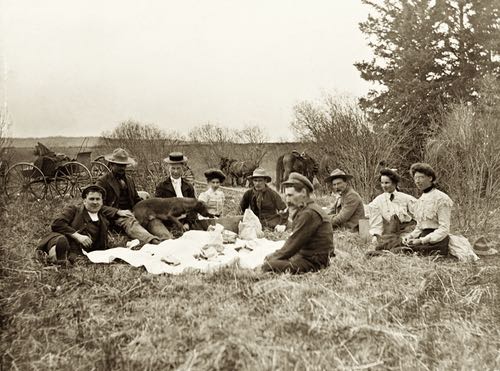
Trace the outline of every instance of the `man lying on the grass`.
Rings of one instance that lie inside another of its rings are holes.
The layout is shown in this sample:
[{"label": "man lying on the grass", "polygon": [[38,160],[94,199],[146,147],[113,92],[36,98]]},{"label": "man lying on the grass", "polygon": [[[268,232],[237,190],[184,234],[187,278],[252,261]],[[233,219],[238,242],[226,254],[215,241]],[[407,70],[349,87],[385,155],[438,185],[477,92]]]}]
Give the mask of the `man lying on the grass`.
[{"label": "man lying on the grass", "polygon": [[333,235],[333,228],[328,216],[314,201],[310,199],[310,195],[313,191],[313,185],[306,177],[298,173],[293,172],[289,176],[288,180],[284,182],[286,201],[293,214],[292,233],[281,249],[266,257],[263,266],[264,271],[299,273],[319,270],[328,266],[330,255],[334,256]]},{"label": "man lying on the grass", "polygon": [[121,210],[111,207],[103,206],[103,199],[105,198],[106,192],[103,188],[97,185],[90,185],[83,189],[82,194],[83,204],[79,206],[73,205],[66,206],[59,216],[55,219],[51,226],[52,232],[42,239],[37,249],[49,255],[47,259],[51,263],[58,262],[62,263],[73,259],[74,255],[82,254],[81,250],[82,248],[86,251],[103,250],[108,248],[108,242],[107,238],[109,221],[128,216],[131,212],[127,210]]}]

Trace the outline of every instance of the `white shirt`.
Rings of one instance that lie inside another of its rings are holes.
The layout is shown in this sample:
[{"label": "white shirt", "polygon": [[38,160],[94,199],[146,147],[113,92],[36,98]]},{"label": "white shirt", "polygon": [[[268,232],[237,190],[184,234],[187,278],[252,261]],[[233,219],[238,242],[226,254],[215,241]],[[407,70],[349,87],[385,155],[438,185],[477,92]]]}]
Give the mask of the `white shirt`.
[{"label": "white shirt", "polygon": [[451,217],[451,213],[453,202],[448,195],[441,191],[435,188],[430,191],[422,194],[420,198],[415,203],[413,207],[413,214],[417,223],[415,230],[410,235],[411,238],[418,238],[420,235],[423,229],[435,229],[435,231],[422,238],[421,239],[423,244],[434,243],[441,241],[449,235],[450,231]]},{"label": "white shirt", "polygon": [[171,181],[175,192],[176,193],[176,197],[182,198],[185,196],[183,196],[181,187],[182,183],[182,178],[180,177],[177,179],[175,179],[171,177]]},{"label": "white shirt", "polygon": [[223,206],[225,201],[225,197],[223,192],[219,189],[215,191],[209,187],[207,191],[203,192],[199,195],[198,199],[206,203],[209,213],[216,215],[221,215],[223,211]]},{"label": "white shirt", "polygon": [[95,222],[99,220],[98,213],[92,213],[88,211],[87,211],[91,219],[91,220]]},{"label": "white shirt", "polygon": [[[413,219],[412,212],[413,207],[417,200],[416,198],[408,194],[396,190],[392,193],[385,192],[378,196],[368,205],[369,209],[369,217],[370,228],[369,233],[372,235],[382,235],[383,231],[383,220],[389,222],[393,215],[397,215],[400,221],[404,223],[409,222]],[[392,200],[390,199],[391,195],[395,195]]]}]

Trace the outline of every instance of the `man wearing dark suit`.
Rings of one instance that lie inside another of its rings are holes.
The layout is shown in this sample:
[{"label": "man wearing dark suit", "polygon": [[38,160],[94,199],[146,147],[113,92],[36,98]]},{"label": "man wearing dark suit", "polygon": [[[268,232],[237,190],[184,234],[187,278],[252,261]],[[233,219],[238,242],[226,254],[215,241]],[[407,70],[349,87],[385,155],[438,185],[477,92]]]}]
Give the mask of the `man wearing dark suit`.
[{"label": "man wearing dark suit", "polygon": [[[106,195],[104,205],[127,211],[125,215],[116,219],[115,224],[126,232],[125,233],[132,239],[138,239],[144,243],[158,244],[160,239],[141,226],[131,211],[136,203],[141,201],[132,178],[126,174],[126,167],[136,163],[123,148],[117,148],[110,154],[104,156],[108,162],[111,172],[102,176],[97,180],[96,184],[105,189]],[[170,238],[167,236],[158,236],[164,238]]]},{"label": "man wearing dark suit", "polygon": [[337,196],[335,203],[329,214],[332,215],[331,222],[334,229],[345,228],[352,231],[359,231],[359,220],[365,217],[363,201],[360,196],[348,183],[352,176],[339,169],[335,169],[330,176],[325,179],[326,183],[331,182],[334,192]]},{"label": "man wearing dark suit", "polygon": [[[187,162],[186,156],[179,152],[172,152],[164,160],[168,165],[169,176],[163,181],[156,186],[155,197],[168,198],[181,197],[190,198],[196,198],[194,187],[183,178],[184,169]],[[193,212],[186,215],[183,222],[185,230],[190,229],[196,224],[197,218],[197,213]]]},{"label": "man wearing dark suit", "polygon": [[53,222],[51,226],[52,232],[42,239],[36,249],[46,254],[49,262],[66,262],[68,258],[74,255],[82,255],[81,250],[90,251],[108,249],[108,243],[107,236],[109,223],[126,214],[125,210],[119,210],[112,207],[103,206],[103,202],[106,192],[102,187],[95,185],[90,185],[82,190],[83,205],[67,205]]}]

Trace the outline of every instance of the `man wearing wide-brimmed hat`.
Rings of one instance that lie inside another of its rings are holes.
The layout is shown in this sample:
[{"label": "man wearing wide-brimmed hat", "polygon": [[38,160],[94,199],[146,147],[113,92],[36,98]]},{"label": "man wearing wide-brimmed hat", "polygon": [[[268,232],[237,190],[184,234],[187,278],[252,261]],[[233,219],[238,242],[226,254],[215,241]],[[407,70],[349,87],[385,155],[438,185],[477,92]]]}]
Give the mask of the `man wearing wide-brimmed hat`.
[{"label": "man wearing wide-brimmed hat", "polygon": [[316,271],[329,265],[330,255],[334,255],[333,236],[332,226],[328,216],[314,201],[310,199],[310,195],[313,191],[313,186],[309,179],[298,173],[292,172],[286,181],[282,183],[285,189],[285,197],[288,207],[294,210],[293,215],[292,233],[285,243],[283,247],[267,257],[262,267],[264,271],[303,273],[311,271]]},{"label": "man wearing wide-brimmed hat", "polygon": [[359,228],[359,220],[365,217],[363,201],[358,193],[350,186],[349,181],[353,177],[340,169],[336,169],[325,179],[325,183],[331,183],[333,190],[337,197],[334,205],[328,214],[334,215],[331,218],[331,222],[334,229],[346,228],[352,231],[357,231]]},{"label": "man wearing wide-brimmed hat", "polygon": [[267,183],[271,181],[271,178],[263,168],[257,168],[249,178],[253,183],[253,187],[245,192],[240,203],[240,208],[243,213],[249,207],[259,219],[264,228],[273,229],[278,225],[286,226],[288,217],[287,206],[278,193],[267,186]]},{"label": "man wearing wide-brimmed hat", "polygon": [[73,260],[73,255],[82,255],[81,249],[88,251],[107,249],[108,245],[107,235],[109,222],[124,215],[126,211],[102,205],[106,192],[103,188],[97,185],[89,185],[82,190],[82,196],[83,202],[81,206],[73,205],[66,206],[59,216],[53,222],[51,226],[52,232],[42,239],[36,249],[46,257],[48,262],[66,263],[68,259]]},{"label": "man wearing wide-brimmed hat", "polygon": [[106,193],[104,204],[121,210],[127,210],[127,214],[115,220],[115,224],[122,229],[130,238],[137,239],[144,243],[150,243],[157,244],[161,240],[156,236],[151,234],[143,227],[139,223],[135,218],[131,211],[137,202],[141,201],[132,178],[126,174],[126,167],[135,164],[135,160],[131,158],[126,150],[121,148],[117,148],[110,154],[104,156],[108,162],[111,172],[102,176],[95,183],[105,189]]}]

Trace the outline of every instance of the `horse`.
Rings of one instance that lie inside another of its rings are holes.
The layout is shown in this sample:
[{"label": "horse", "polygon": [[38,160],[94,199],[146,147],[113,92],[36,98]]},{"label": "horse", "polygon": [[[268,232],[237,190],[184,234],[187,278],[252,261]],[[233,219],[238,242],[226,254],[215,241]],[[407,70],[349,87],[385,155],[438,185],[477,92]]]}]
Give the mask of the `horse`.
[{"label": "horse", "polygon": [[253,171],[258,167],[258,164],[250,161],[239,161],[235,159],[230,159],[222,156],[219,166],[221,170],[225,173],[228,179],[230,185],[245,186],[248,177],[252,175]]},{"label": "horse", "polygon": [[278,159],[276,167],[276,188],[283,192],[285,188],[280,184],[286,180],[291,172],[297,172],[307,177],[312,183],[314,177],[318,171],[318,164],[313,158],[304,152],[303,153],[293,150],[292,152],[281,155]]}]

